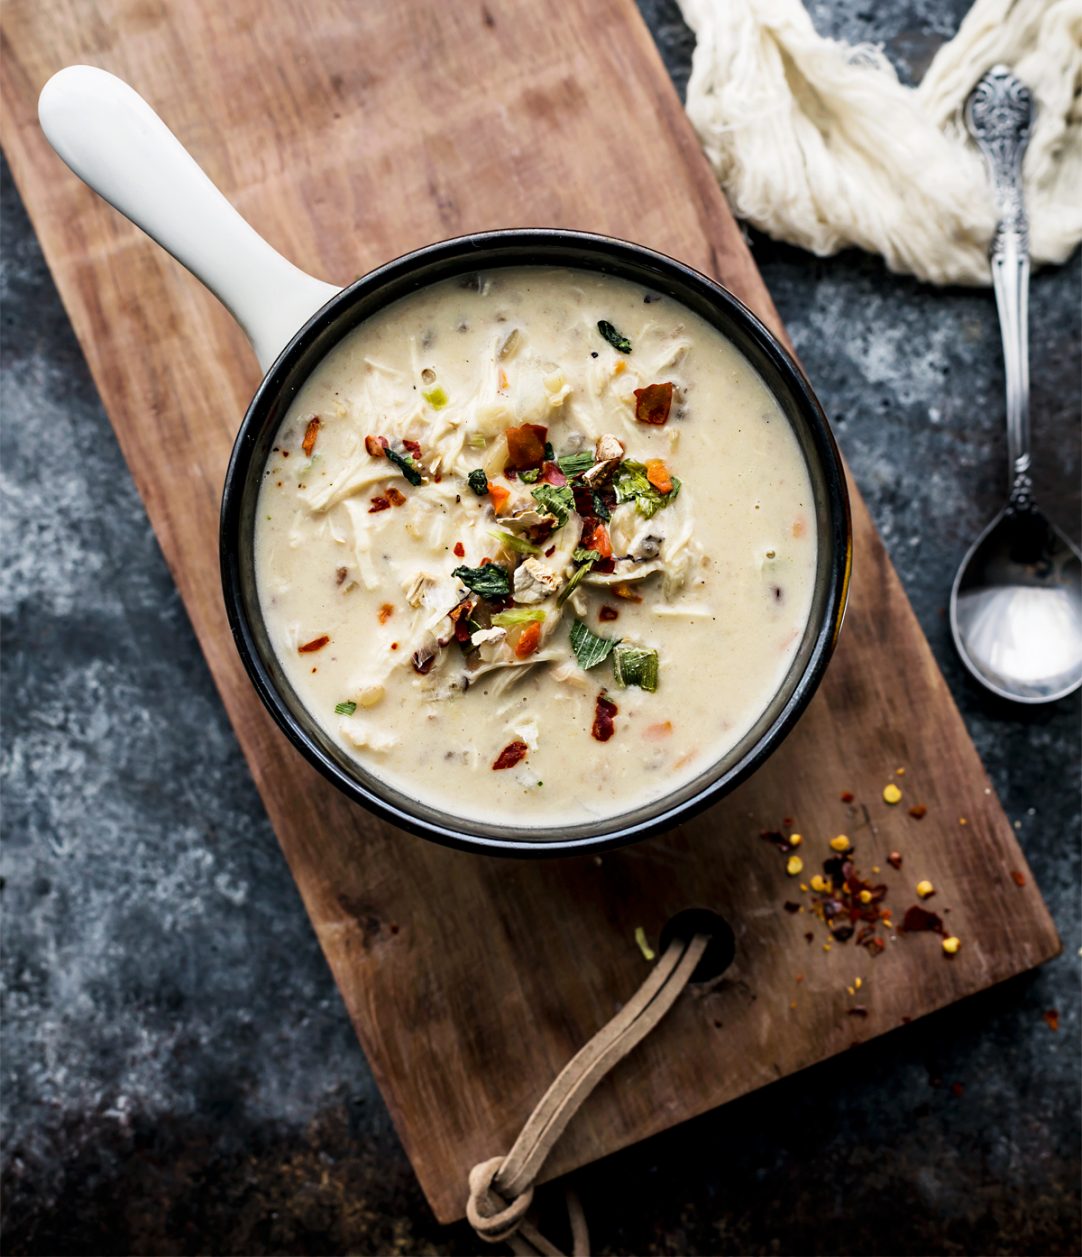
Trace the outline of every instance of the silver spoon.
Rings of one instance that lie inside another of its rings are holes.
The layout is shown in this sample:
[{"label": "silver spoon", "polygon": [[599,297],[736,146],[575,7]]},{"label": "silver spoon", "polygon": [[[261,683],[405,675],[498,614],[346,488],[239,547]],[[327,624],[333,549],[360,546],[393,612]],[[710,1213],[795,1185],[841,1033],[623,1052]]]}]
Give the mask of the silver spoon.
[{"label": "silver spoon", "polygon": [[950,599],[950,626],[962,660],[977,679],[995,694],[1032,705],[1061,698],[1082,685],[1082,554],[1043,514],[1033,500],[1030,466],[1028,347],[1028,232],[1020,171],[1034,112],[1030,90],[1004,66],[995,66],[977,83],[966,104],[964,121],[984,156],[991,177],[999,220],[989,255],[1000,322],[1006,378],[1009,469],[1008,502],[970,549],[956,575]]}]

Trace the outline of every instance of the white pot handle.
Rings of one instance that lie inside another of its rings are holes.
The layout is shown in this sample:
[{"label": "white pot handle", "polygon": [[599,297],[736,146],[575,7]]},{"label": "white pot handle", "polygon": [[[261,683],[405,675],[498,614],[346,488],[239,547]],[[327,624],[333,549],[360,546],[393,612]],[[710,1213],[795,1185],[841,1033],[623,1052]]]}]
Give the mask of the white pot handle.
[{"label": "white pot handle", "polygon": [[84,181],[183,264],[224,303],[246,332],[264,373],[301,325],[340,290],[299,270],[257,234],[222,195],[149,105],[127,83],[100,69],[78,65],[62,69],[47,82],[39,97],[39,119],[47,138],[61,158]]}]

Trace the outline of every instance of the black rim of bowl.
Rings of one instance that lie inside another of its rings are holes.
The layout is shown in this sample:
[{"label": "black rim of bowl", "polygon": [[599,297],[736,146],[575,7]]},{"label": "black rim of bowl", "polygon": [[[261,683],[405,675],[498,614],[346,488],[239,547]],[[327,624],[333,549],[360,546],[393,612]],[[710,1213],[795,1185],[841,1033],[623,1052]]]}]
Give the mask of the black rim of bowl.
[{"label": "black rim of bowl", "polygon": [[[537,856],[565,855],[630,843],[670,828],[723,797],[761,765],[789,733],[819,685],[837,638],[845,608],[851,564],[851,530],[848,495],[840,456],[823,411],[802,372],[766,327],[730,292],[687,265],[636,244],[595,234],[552,229],[524,229],[477,233],[426,246],[379,267],[337,294],[296,333],[264,378],[245,415],[227,468],[221,509],[220,558],[225,603],[234,640],[253,685],[282,730],[309,761],[351,799],[392,824],[439,843],[480,853]],[[554,266],[609,274],[643,285],[645,291],[672,298],[701,315],[739,348],[777,399],[799,440],[813,486],[819,555],[812,609],[802,643],[778,694],[736,748],[690,783],[629,813],[573,826],[501,828],[452,816],[392,789],[355,763],[314,721],[287,681],[268,641],[256,592],[252,542],[257,498],[269,450],[290,403],[314,367],[345,334],[391,302],[442,280],[509,266]]]}]

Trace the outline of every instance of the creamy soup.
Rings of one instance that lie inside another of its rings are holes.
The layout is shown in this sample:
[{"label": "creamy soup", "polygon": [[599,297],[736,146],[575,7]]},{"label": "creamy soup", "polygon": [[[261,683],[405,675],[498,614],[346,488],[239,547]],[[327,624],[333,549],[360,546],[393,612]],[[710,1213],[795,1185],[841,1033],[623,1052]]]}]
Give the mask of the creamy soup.
[{"label": "creamy soup", "polygon": [[795,435],[757,373],[726,338],[680,304],[625,281],[577,270],[522,266],[441,283],[404,298],[356,328],[322,361],[299,392],[280,429],[261,487],[255,539],[259,599],[273,646],[295,691],[319,725],[357,762],[403,794],[460,817],[515,827],[550,827],[613,817],[670,794],[726,755],[763,713],[793,661],[809,615],[817,558],[811,484]]}]

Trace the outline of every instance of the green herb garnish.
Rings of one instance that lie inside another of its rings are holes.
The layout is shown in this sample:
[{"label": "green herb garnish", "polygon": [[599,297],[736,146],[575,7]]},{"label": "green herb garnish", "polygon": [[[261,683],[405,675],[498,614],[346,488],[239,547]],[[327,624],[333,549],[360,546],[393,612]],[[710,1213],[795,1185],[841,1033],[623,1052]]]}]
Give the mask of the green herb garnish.
[{"label": "green herb garnish", "polygon": [[589,558],[574,571],[567,584],[560,592],[557,597],[557,607],[561,608],[573,592],[582,582],[592,569],[595,559]]},{"label": "green herb garnish", "polygon": [[357,708],[357,703],[353,701],[347,700],[336,705],[335,710],[336,714],[348,716],[352,716],[355,712]]},{"label": "green herb garnish", "polygon": [[555,460],[555,452],[551,442],[546,441],[544,447],[544,457],[545,461],[551,462]]},{"label": "green herb garnish", "polygon": [[590,451],[584,451],[558,457],[556,461],[561,471],[569,478],[579,475],[593,465],[596,460]]},{"label": "green herb garnish", "polygon": [[411,455],[399,453],[388,447],[384,452],[387,459],[399,467],[403,475],[411,485],[418,486],[422,484],[422,474],[416,462]]},{"label": "green herb garnish", "polygon": [[531,491],[532,497],[549,513],[556,517],[558,527],[562,527],[566,523],[569,516],[574,507],[574,497],[572,489],[567,486],[555,486],[544,482]]},{"label": "green herb garnish", "polygon": [[539,480],[541,472],[539,468],[533,468],[518,472],[520,480],[525,483],[531,484],[535,483]]},{"label": "green herb garnish", "polygon": [[461,566],[453,570],[452,575],[460,580],[471,591],[488,600],[498,600],[509,596],[511,591],[509,574],[500,564],[487,564],[481,567],[473,568]]},{"label": "green herb garnish", "polygon": [[532,622],[543,622],[546,618],[547,612],[540,608],[514,608],[494,614],[491,618],[492,626],[507,628]]},{"label": "green herb garnish", "polygon": [[592,489],[591,493],[595,515],[604,522],[609,522],[611,519],[611,513],[608,508],[601,495],[598,491]]},{"label": "green herb garnish", "polygon": [[479,468],[470,472],[467,478],[467,482],[475,494],[479,496],[485,496],[488,492],[488,479],[484,470]]},{"label": "green herb garnish", "polygon": [[511,550],[521,554],[536,555],[541,553],[540,547],[517,535],[504,530],[494,529],[489,531],[489,535]]},{"label": "green herb garnish", "polygon": [[571,644],[580,668],[588,670],[605,660],[617,645],[617,639],[605,638],[594,634],[583,621],[577,619],[572,622],[570,629]]},{"label": "green herb garnish", "polygon": [[422,395],[427,402],[435,409],[441,409],[448,404],[448,399],[444,390],[441,386],[437,385],[427,391],[423,391]]},{"label": "green herb garnish", "polygon": [[671,504],[677,498],[681,485],[679,479],[672,477],[673,489],[667,494],[662,494],[649,482],[644,465],[632,460],[624,460],[620,465],[613,485],[618,503],[634,501],[638,512],[647,518],[651,518],[659,510]]},{"label": "green herb garnish", "polygon": [[600,560],[601,554],[596,550],[577,547],[572,554],[572,558],[573,562],[578,563],[589,562],[591,564]]},{"label": "green herb garnish", "polygon": [[619,643],[612,654],[613,669],[616,684],[624,688],[634,685],[646,691],[653,692],[657,690],[659,667],[657,651],[651,648],[633,646],[625,643]]},{"label": "green herb garnish", "polygon": [[632,350],[631,342],[617,331],[611,323],[605,320],[601,320],[597,324],[598,331],[604,339],[618,351],[625,354],[630,354]]}]

